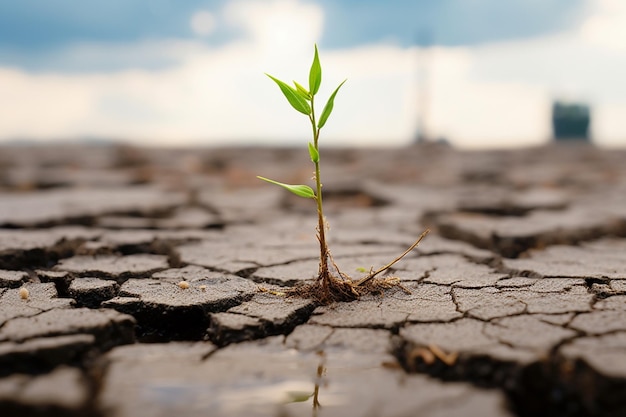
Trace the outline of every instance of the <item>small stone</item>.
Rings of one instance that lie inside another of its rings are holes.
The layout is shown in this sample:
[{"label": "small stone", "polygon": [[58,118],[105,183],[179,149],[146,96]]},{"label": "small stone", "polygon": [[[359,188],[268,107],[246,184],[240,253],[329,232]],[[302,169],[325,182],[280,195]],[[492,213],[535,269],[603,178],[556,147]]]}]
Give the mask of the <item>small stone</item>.
[{"label": "small stone", "polygon": [[177,285],[182,289],[188,289],[190,286],[188,282],[186,281],[180,281]]},{"label": "small stone", "polygon": [[23,287],[19,289],[19,295],[21,299],[26,300],[29,298],[29,291],[27,288]]}]

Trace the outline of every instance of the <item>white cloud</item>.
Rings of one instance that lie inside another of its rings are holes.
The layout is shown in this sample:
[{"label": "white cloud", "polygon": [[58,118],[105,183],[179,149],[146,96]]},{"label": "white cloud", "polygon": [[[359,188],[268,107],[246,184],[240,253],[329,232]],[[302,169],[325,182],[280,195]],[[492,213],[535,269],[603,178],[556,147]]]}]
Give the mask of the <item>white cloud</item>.
[{"label": "white cloud", "polygon": [[190,26],[194,33],[200,36],[206,36],[211,34],[215,30],[216,24],[216,20],[212,13],[208,11],[203,10],[199,10],[192,15],[190,21]]},{"label": "white cloud", "polygon": [[4,115],[0,120],[0,135],[5,138],[20,137],[26,137],[47,138],[50,134],[60,136],[71,134],[72,129],[81,119],[89,117],[91,104],[93,100],[93,92],[84,87],[83,83],[69,83],[67,77],[52,75],[33,76],[9,69],[0,69],[0,112]]},{"label": "white cloud", "polygon": [[[253,1],[230,1],[214,21],[197,11],[206,21],[195,28],[197,35],[209,34],[213,25],[231,24],[245,30],[246,37],[219,47],[208,47],[199,42],[145,42],[118,47],[111,45],[81,45],[68,49],[62,56],[79,61],[135,57],[155,61],[164,58],[177,64],[160,69],[74,74],[29,74],[16,69],[0,68],[0,138],[28,137],[41,139],[92,136],[128,139],[147,144],[205,144],[256,140],[270,144],[296,140],[304,142],[310,132],[305,117],[291,109],[274,84],[262,74],[266,71],[286,81],[295,79],[306,85],[313,45],[323,33],[323,10],[316,4],[293,0]],[[617,19],[618,13],[606,11],[616,3],[595,2],[596,11],[579,31],[535,39],[467,48],[436,48],[430,51],[428,132],[464,147],[503,146],[543,143],[550,135],[549,111],[552,98],[565,95],[590,101],[594,106],[593,133],[600,143],[626,145],[626,84],[621,81],[626,69],[626,55],[609,36],[601,36],[592,30],[595,18]],[[329,94],[345,78],[349,79],[335,100],[335,110],[323,132],[323,142],[337,144],[405,144],[415,137],[417,125],[419,60],[425,51],[391,45],[369,45],[349,50],[320,50],[324,74],[318,107],[322,107]]]},{"label": "white cloud", "polygon": [[247,41],[254,45],[265,58],[271,60],[276,66],[276,63],[292,68],[294,62],[298,62],[305,51],[308,58],[309,47],[321,38],[323,27],[323,11],[320,6],[313,3],[307,3],[296,0],[273,0],[269,1],[247,0],[240,0],[227,3],[224,12],[224,19],[230,24],[243,30],[247,36]]},{"label": "white cloud", "polygon": [[591,44],[606,48],[616,49],[623,52],[626,51],[626,3],[622,0],[597,0],[595,6],[595,13],[585,23],[582,28],[582,35],[583,39]]},{"label": "white cloud", "polygon": [[621,104],[603,104],[597,105],[594,109],[593,116],[592,129],[594,137],[603,145],[624,147],[626,144],[625,122],[626,118],[626,103]]},{"label": "white cloud", "polygon": [[459,49],[460,50],[438,49],[434,51],[432,59],[430,124],[427,129],[432,135],[444,137],[465,147],[508,147],[541,143],[549,139],[549,99],[541,89],[518,82],[510,81],[485,81],[473,79],[471,74],[479,59],[475,50]]}]

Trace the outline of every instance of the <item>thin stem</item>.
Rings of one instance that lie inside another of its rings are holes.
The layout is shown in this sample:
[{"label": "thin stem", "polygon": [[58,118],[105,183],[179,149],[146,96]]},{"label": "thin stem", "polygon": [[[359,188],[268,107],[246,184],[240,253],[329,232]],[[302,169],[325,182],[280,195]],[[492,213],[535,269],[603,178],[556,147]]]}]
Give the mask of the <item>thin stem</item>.
[{"label": "thin stem", "polygon": [[[328,275],[328,250],[325,235],[325,225],[323,212],[322,195],[322,185],[320,177],[320,166],[319,161],[314,162],[315,167],[316,197],[318,217],[318,236],[320,244],[320,264],[319,275],[324,282]],[[314,97],[311,97],[311,111],[310,118],[313,134],[313,144],[319,155],[318,139],[319,141],[319,127],[317,129],[314,106]]]},{"label": "thin stem", "polygon": [[317,411],[321,406],[319,399],[319,395],[321,380],[323,376],[325,369],[326,369],[322,361],[317,368],[317,377],[314,388],[313,399],[313,412],[314,416],[317,416]]},{"label": "thin stem", "polygon": [[356,282],[355,286],[359,286],[374,278],[375,276],[388,269],[403,258],[414,249],[414,248],[418,246],[423,239],[431,230],[427,229],[420,236],[409,248],[398,257],[386,265],[374,272],[369,274],[365,277]]}]

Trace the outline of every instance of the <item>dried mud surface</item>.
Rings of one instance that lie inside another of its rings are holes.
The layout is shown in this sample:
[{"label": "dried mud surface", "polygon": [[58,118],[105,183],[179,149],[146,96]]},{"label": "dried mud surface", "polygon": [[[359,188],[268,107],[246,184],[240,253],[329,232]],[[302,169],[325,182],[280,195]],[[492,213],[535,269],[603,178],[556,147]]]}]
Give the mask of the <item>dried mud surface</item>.
[{"label": "dried mud surface", "polygon": [[0,415],[5,416],[373,416],[626,416],[626,152],[573,144],[512,151],[462,152],[431,144],[400,149],[355,150],[332,149],[322,153],[326,212],[330,227],[330,249],[342,271],[356,278],[389,262],[407,248],[426,227],[433,230],[417,249],[387,272],[403,285],[350,302],[319,306],[312,300],[280,296],[285,289],[314,280],[318,269],[314,206],[255,179],[256,174],[293,183],[307,182],[311,169],[307,154],[298,149],[247,148],[235,149],[140,149],[124,146],[91,147],[74,145],[0,148]]}]

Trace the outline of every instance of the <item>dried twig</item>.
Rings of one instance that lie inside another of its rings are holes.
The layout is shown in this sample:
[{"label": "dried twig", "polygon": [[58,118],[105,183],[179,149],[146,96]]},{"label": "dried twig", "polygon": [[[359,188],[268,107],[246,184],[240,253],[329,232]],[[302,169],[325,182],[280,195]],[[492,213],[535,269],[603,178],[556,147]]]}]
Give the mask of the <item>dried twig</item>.
[{"label": "dried twig", "polygon": [[355,286],[360,286],[364,284],[372,279],[379,274],[388,269],[403,258],[409,253],[416,247],[418,246],[423,239],[431,230],[427,229],[420,236],[406,251],[389,263],[381,268],[374,272],[369,274],[355,283]]}]

